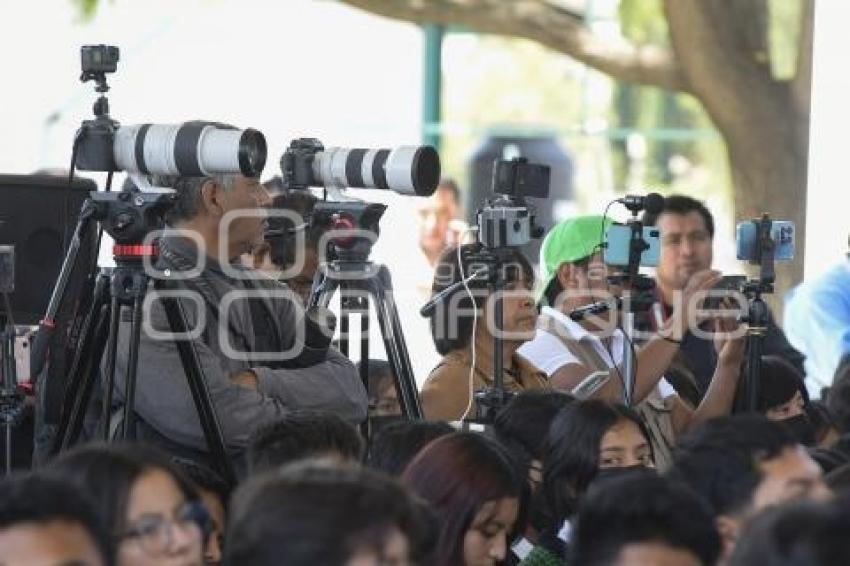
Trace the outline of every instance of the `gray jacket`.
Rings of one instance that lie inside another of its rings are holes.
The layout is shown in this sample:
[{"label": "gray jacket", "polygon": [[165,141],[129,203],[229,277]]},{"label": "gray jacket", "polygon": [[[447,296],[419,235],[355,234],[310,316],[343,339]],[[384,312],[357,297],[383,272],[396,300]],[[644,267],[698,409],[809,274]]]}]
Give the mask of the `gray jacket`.
[{"label": "gray jacket", "polygon": [[[271,364],[249,359],[239,360],[225,354],[219,337],[222,329],[228,342],[237,352],[247,352],[247,357],[261,348],[248,300],[236,300],[230,306],[230,315],[222,322],[221,301],[229,291],[245,289],[245,282],[227,275],[216,261],[207,256],[205,268],[198,277],[182,282],[178,287],[198,293],[203,299],[206,320],[201,337],[194,342],[228,449],[238,451],[246,446],[251,432],[259,425],[296,408],[330,411],[356,424],[366,418],[368,403],[367,394],[353,364],[332,347],[322,362],[300,369],[272,369]],[[153,338],[142,328],[135,399],[135,413],[159,434],[179,444],[205,450],[206,444],[175,342]],[[251,288],[262,294],[262,303],[277,334],[286,347],[293,344],[297,312],[288,298],[270,296],[272,292],[282,292],[287,288],[280,283],[265,278],[252,281]],[[197,250],[191,241],[166,236],[160,241],[161,255],[156,267],[173,273],[188,270],[196,264]],[[123,400],[130,330],[130,308],[125,306],[122,313],[119,335],[115,385],[116,400]],[[170,331],[161,301],[152,301],[148,314],[151,327],[162,332]],[[258,389],[254,390],[231,382],[230,375],[250,369],[257,375]],[[190,328],[195,328],[198,315],[197,302],[181,298]],[[257,273],[242,266],[235,269]]]}]

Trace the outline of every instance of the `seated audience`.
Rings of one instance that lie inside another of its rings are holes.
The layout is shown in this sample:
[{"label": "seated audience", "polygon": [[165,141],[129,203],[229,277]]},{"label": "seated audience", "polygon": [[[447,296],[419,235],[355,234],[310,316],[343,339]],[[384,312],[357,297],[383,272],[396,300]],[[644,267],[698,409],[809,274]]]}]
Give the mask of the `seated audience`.
[{"label": "seated audience", "polygon": [[92,501],[74,487],[56,479],[49,479],[35,475],[7,477],[0,482],[0,563],[4,566],[56,566],[63,565],[86,566],[111,566],[115,563],[112,539],[104,521],[98,516]]},{"label": "seated audience", "polygon": [[[604,229],[612,224],[601,216],[581,216],[561,222],[549,231],[541,247],[541,263],[543,275],[542,311],[534,339],[518,348],[518,355],[545,371],[554,387],[571,392],[581,398],[593,397],[619,403],[624,399],[624,364],[623,355],[626,336],[618,326],[619,309],[615,309],[577,321],[570,319],[570,313],[598,301],[613,301],[620,291],[609,284],[608,276],[614,273],[615,268],[604,263],[602,251]],[[673,316],[636,351],[632,402],[647,424],[659,466],[666,469],[675,438],[695,422],[731,411],[744,351],[744,339],[731,339],[725,334],[717,334],[716,343],[722,363],[718,364],[713,384],[705,398],[695,409],[679,397],[663,376],[670,369],[693,314],[694,302],[692,298],[709,288],[718,276],[715,272],[706,272],[693,278],[686,288]],[[716,320],[715,331],[727,333],[737,329],[737,322]]]},{"label": "seated audience", "polygon": [[627,407],[598,400],[585,400],[576,402],[561,410],[552,422],[543,461],[543,481],[542,490],[546,505],[546,524],[536,553],[562,558],[569,543],[571,526],[570,521],[586,491],[596,479],[629,473],[654,467],[653,452],[646,427],[638,415]]},{"label": "seated audience", "polygon": [[495,442],[479,434],[460,432],[437,439],[424,448],[406,468],[401,480],[416,494],[430,504],[435,512],[440,526],[439,539],[433,554],[426,563],[436,566],[476,566],[480,564],[491,564],[504,560],[508,553],[508,535],[512,530],[517,517],[523,488],[508,454]]},{"label": "seated audience", "polygon": [[826,473],[850,463],[850,357],[838,367],[832,386],[827,390],[826,405],[830,416],[837,433],[838,437],[832,444],[815,451],[813,455]]},{"label": "seated audience", "polygon": [[210,514],[210,529],[206,540],[204,561],[205,565],[218,565],[221,561],[227,522],[227,509],[232,489],[218,474],[206,467],[193,461],[174,457],[173,461],[194,486],[198,492],[202,501]]},{"label": "seated audience", "polygon": [[624,477],[607,480],[591,488],[581,504],[577,515],[571,550],[572,560],[569,564],[578,566],[714,566],[720,551],[720,542],[710,510],[691,490],[666,478],[655,475],[638,474],[633,477]]},{"label": "seated audience", "polygon": [[329,413],[305,410],[295,410],[275,421],[259,427],[253,434],[249,442],[248,455],[249,473],[253,474],[279,467],[294,461],[311,458],[326,458],[342,461],[360,461],[363,449],[363,442],[357,429],[336,415]]},{"label": "seated audience", "polygon": [[575,401],[570,394],[554,391],[532,390],[522,392],[512,397],[505,407],[497,413],[493,425],[493,431],[496,438],[521,465],[528,482],[529,491],[527,515],[528,523],[524,532],[518,534],[520,538],[512,545],[512,551],[515,557],[520,560],[527,558],[539,540],[539,533],[546,527],[545,496],[540,488],[543,478],[543,462],[548,431],[553,420],[560,410]]},{"label": "seated audience", "polygon": [[762,356],[762,362],[759,389],[758,411],[766,416],[769,420],[780,422],[787,426],[799,443],[805,446],[815,446],[816,442],[815,432],[806,410],[808,398],[802,375],[788,362],[776,356]]},{"label": "seated audience", "polygon": [[[386,360],[369,359],[368,374],[369,417],[388,417],[401,415],[402,412],[395,385],[395,378],[390,365]],[[362,362],[358,362],[357,369],[360,374]]]},{"label": "seated audience", "polygon": [[772,509],[755,518],[743,534],[729,562],[729,566],[833,566],[846,563],[850,554],[850,500],[844,497],[825,503],[801,502]]},{"label": "seated audience", "polygon": [[394,477],[400,476],[411,460],[417,455],[419,451],[432,441],[443,436],[453,433],[455,429],[447,423],[439,421],[435,422],[408,420],[388,424],[374,435],[371,442],[367,463],[369,467]]},{"label": "seated audience", "polygon": [[821,470],[787,428],[758,415],[738,415],[712,420],[698,427],[680,441],[675,454],[671,475],[687,484],[710,504],[723,544],[723,557],[728,558],[742,530],[754,516],[767,507],[797,499],[827,499],[831,494],[824,483]]},{"label": "seated audience", "polygon": [[204,542],[210,526],[209,514],[195,489],[167,457],[158,451],[140,444],[124,445],[90,445],[80,447],[65,453],[51,463],[44,473],[67,482],[91,498],[102,520],[110,528],[117,543],[117,565],[122,566],[183,564],[188,566],[203,564]]},{"label": "seated audience", "polygon": [[[428,419],[453,420],[477,416],[481,412],[474,401],[474,393],[493,385],[493,311],[495,300],[491,296],[485,281],[474,279],[468,283],[472,298],[462,286],[438,303],[431,317],[432,334],[437,350],[443,357],[424,383],[421,393],[423,411]],[[503,299],[503,325],[504,335],[503,350],[504,384],[508,391],[548,388],[548,381],[543,373],[524,360],[514,355],[518,346],[532,336],[537,315],[533,303],[531,292],[534,280],[533,270],[527,259],[518,251],[514,251],[509,262],[502,267],[508,293]],[[460,246],[461,261],[459,265],[457,248],[445,251],[437,267],[432,290],[432,297],[484,266],[473,255],[483,250],[479,243]]]},{"label": "seated audience", "polygon": [[229,527],[225,555],[226,563],[235,566],[319,565],[324,566],[385,565],[402,565],[419,563],[434,538],[434,528],[424,507],[418,504],[399,484],[372,470],[326,461],[304,461],[252,477],[235,492],[232,507],[232,520]]}]

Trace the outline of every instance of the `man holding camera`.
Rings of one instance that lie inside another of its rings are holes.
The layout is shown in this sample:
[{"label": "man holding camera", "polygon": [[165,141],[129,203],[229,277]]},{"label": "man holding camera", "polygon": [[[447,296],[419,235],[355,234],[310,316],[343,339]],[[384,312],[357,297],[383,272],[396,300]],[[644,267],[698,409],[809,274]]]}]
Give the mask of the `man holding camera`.
[{"label": "man holding camera", "polygon": [[[239,257],[262,243],[266,219],[261,207],[270,205],[269,195],[257,179],[238,175],[162,178],[153,184],[172,187],[177,193],[177,202],[165,216],[169,227],[160,242],[160,255],[156,266],[164,277],[175,280],[185,295],[181,300],[191,329],[200,326],[201,335],[194,343],[228,450],[236,454],[246,446],[251,433],[257,426],[295,408],[331,411],[354,423],[364,420],[369,400],[351,362],[325,343],[314,347],[296,331],[296,324],[310,324],[290,289],[240,264]],[[134,409],[138,417],[136,435],[164,445],[173,452],[188,448],[203,452],[206,445],[175,342],[142,329]],[[116,376],[126,374],[130,325],[124,316],[120,325]],[[143,317],[154,331],[170,331],[161,301],[153,299]],[[294,359],[269,363],[268,355],[285,351],[297,352]],[[117,397],[123,397],[123,379],[116,379]]]},{"label": "man holding camera", "polygon": [[[699,201],[683,195],[672,195],[664,199],[663,210],[655,217],[644,216],[644,224],[656,226],[660,231],[661,249],[656,275],[656,287],[662,320],[644,320],[639,323],[642,330],[653,330],[672,314],[672,307],[693,277],[711,268],[713,259],[714,220],[709,210]],[[680,391],[686,388],[693,392],[692,402],[698,402],[706,393],[717,364],[717,356],[710,340],[702,338],[691,332],[686,332],[682,338],[681,350],[676,362],[679,377],[691,383],[675,384]],[[803,356],[791,346],[782,331],[770,316],[768,322],[768,330],[764,340],[764,354],[782,357],[803,373]]]}]

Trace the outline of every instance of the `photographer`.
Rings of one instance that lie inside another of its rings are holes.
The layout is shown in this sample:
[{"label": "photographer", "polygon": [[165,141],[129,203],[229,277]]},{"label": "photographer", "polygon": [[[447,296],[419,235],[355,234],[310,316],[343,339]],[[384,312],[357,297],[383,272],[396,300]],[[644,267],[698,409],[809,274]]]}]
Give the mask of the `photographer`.
[{"label": "photographer", "polygon": [[[183,232],[168,232],[159,240],[160,254],[157,267],[164,274],[185,275],[179,286],[196,300],[182,300],[191,329],[204,320],[201,337],[194,343],[228,449],[235,453],[244,449],[253,430],[259,425],[297,407],[333,412],[354,423],[366,418],[367,396],[352,363],[332,348],[313,350],[296,342],[297,302],[286,287],[239,264],[237,258],[263,242],[264,217],[250,213],[269,204],[269,195],[256,179],[237,175],[159,179],[153,184],[175,188],[178,202],[165,215],[169,227]],[[137,437],[153,441],[173,452],[188,448],[203,450],[206,445],[174,341],[156,339],[143,330],[141,337],[135,404],[138,421]],[[277,363],[258,361],[254,353],[287,351],[298,347],[313,358],[309,363]],[[117,353],[117,376],[126,373],[130,323],[122,316]],[[153,300],[144,317],[156,331],[169,330],[161,300]],[[227,311],[221,312],[222,299],[235,292],[238,298]],[[123,398],[124,380],[116,379],[116,397]],[[186,279],[185,271],[200,268],[200,274]],[[197,312],[200,304],[206,312]]]},{"label": "photographer", "polygon": [[[280,177],[275,177],[263,184],[272,195],[271,208],[276,211],[290,211],[301,217],[302,223],[298,226],[294,226],[290,218],[269,218],[269,227],[284,232],[281,235],[267,238],[264,242],[253,250],[248,264],[287,284],[298,296],[304,305],[308,302],[315,273],[319,263],[318,246],[322,231],[320,227],[310,225],[310,217],[317,199],[308,190],[294,190],[284,189]],[[304,250],[297,250],[295,246],[297,231],[304,231]],[[279,270],[286,270],[287,274],[281,274]]]},{"label": "photographer", "polygon": [[[665,198],[663,208],[657,216],[644,215],[644,224],[656,226],[660,230],[661,248],[659,262],[656,272],[657,294],[664,318],[671,316],[678,294],[684,293],[690,281],[700,273],[711,268],[713,260],[714,219],[710,211],[699,201],[687,196],[673,195]],[[699,398],[703,397],[706,393],[718,363],[718,357],[710,341],[688,331],[682,336],[681,353],[677,359],[687,374],[692,374]],[[803,374],[803,356],[790,345],[783,332],[769,316],[763,348],[763,354],[781,356]],[[639,320],[635,321],[642,330],[654,330],[658,325],[655,320]]]}]

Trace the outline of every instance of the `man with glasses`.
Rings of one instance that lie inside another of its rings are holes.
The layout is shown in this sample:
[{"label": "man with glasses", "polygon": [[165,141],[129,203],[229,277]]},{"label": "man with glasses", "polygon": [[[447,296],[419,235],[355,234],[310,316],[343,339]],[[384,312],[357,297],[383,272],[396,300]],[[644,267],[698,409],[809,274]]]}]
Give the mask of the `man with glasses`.
[{"label": "man with glasses", "polygon": [[[669,318],[682,293],[692,278],[711,269],[713,260],[714,219],[710,211],[698,200],[682,195],[673,195],[665,198],[663,210],[656,217],[644,216],[644,223],[659,228],[661,240],[661,252],[656,274],[656,290],[659,301],[661,317],[659,321],[652,317],[642,321],[641,326],[643,330],[652,330]],[[697,402],[706,394],[717,364],[717,355],[710,338],[698,336],[688,330],[683,336],[679,355],[676,360],[677,376],[683,380],[693,381],[696,393],[690,401]],[[803,356],[790,345],[782,331],[770,315],[764,343],[764,354],[782,357],[803,374]]]}]

